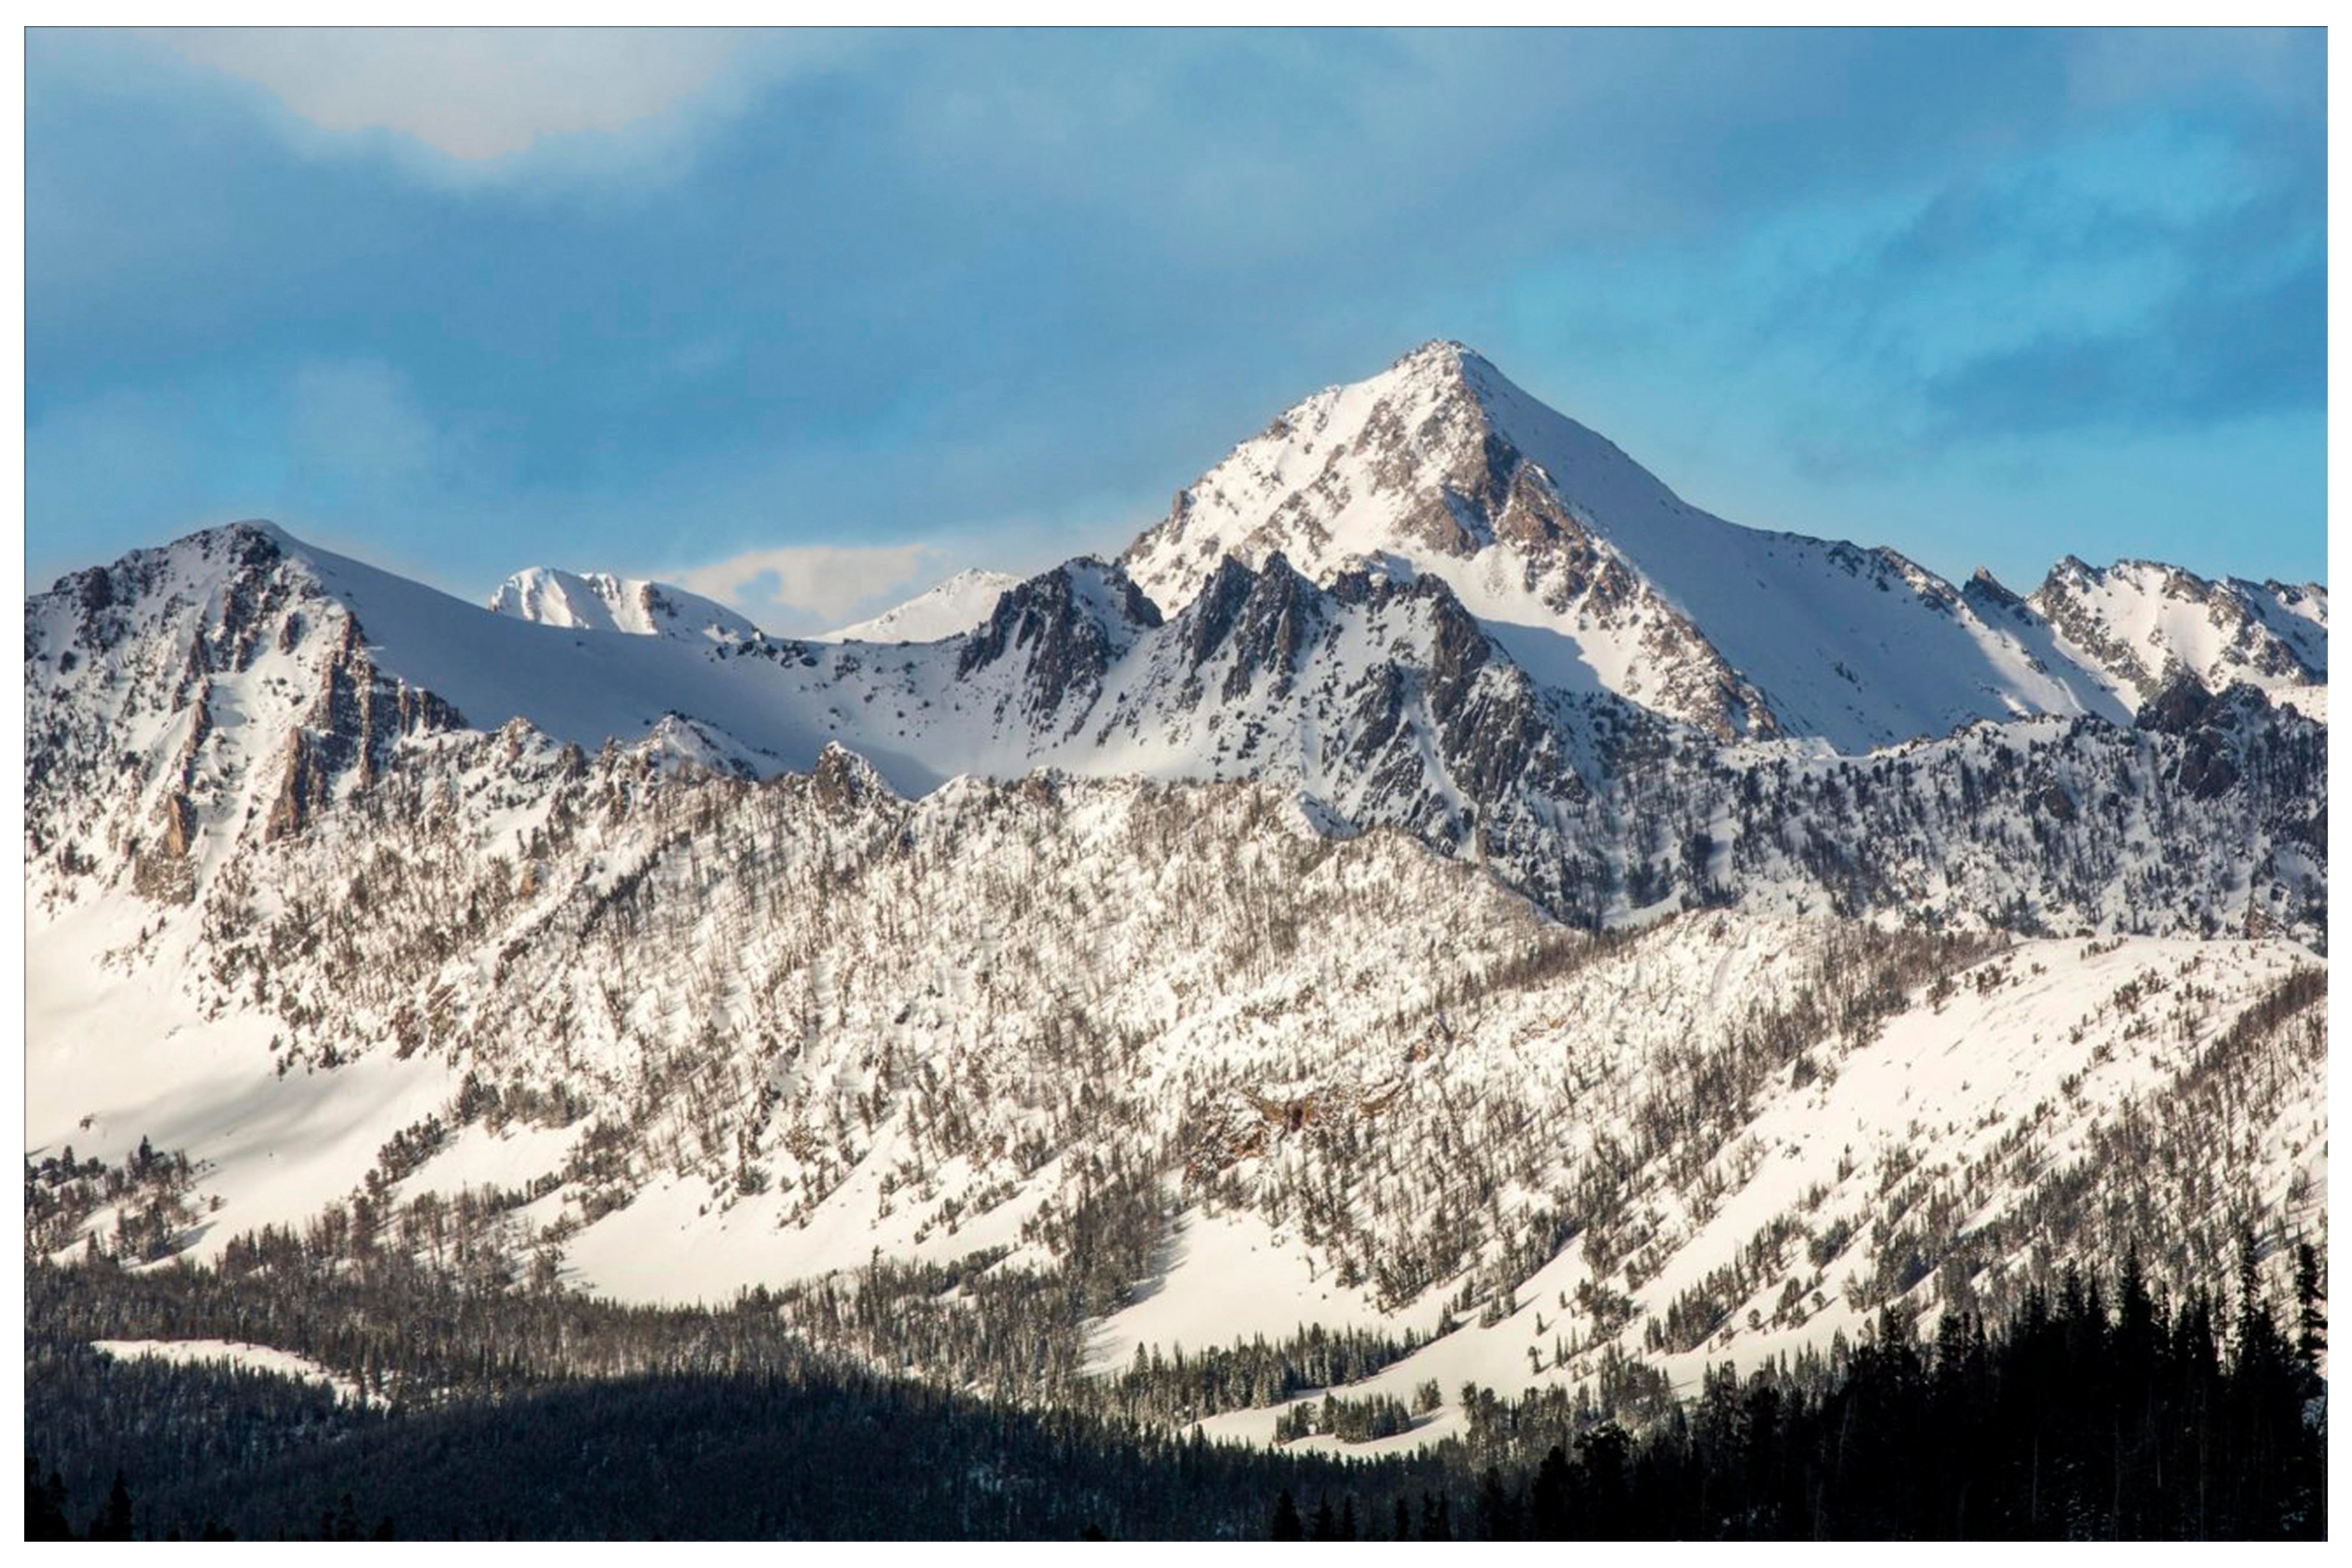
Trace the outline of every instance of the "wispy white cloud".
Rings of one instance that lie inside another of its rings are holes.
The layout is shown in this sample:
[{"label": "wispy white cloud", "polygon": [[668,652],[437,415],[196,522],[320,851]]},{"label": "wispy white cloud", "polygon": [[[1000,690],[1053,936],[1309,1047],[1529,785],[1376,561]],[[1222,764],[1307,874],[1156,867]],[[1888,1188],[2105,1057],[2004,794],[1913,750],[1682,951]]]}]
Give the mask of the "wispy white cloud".
[{"label": "wispy white cloud", "polygon": [[671,574],[678,585],[730,605],[764,627],[776,631],[821,630],[855,619],[858,614],[921,591],[962,564],[950,549],[935,542],[872,546],[793,545],[749,551],[720,562]]},{"label": "wispy white cloud", "polygon": [[152,35],[184,58],[263,87],[301,121],[335,139],[388,131],[411,139],[456,164],[451,173],[477,178],[520,173],[526,154],[583,133],[609,138],[667,120],[673,132],[682,109],[722,116],[744,106],[751,85],[838,54],[849,37],[829,32],[681,28],[387,27],[162,29]]}]

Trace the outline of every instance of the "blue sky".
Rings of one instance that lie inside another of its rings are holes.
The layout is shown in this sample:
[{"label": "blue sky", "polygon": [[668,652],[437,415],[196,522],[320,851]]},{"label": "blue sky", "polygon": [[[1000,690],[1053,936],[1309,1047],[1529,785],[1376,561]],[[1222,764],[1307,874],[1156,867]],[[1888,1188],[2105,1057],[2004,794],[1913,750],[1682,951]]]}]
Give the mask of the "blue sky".
[{"label": "blue sky", "polygon": [[26,42],[26,567],[31,583],[212,523],[256,515],[474,597],[529,563],[657,575],[721,591],[774,630],[845,620],[970,563],[1021,571],[1124,545],[1192,478],[1307,391],[1370,374],[1426,338],[1462,338],[1538,396],[1605,433],[1690,500],[1738,521],[1893,545],[1950,575],[1981,563],[2025,589],[2061,554],[2158,556],[2210,574],[2325,576],[2325,47],[2319,32],[939,33],[40,32]]}]

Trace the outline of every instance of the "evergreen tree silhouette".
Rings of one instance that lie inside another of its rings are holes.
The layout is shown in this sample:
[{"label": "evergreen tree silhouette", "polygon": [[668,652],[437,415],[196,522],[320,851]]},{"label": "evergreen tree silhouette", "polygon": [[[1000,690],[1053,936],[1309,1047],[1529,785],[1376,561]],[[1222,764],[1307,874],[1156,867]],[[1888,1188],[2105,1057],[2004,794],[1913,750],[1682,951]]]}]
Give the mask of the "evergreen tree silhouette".
[{"label": "evergreen tree silhouette", "polygon": [[2325,1298],[2317,1252],[2308,1241],[2300,1241],[2296,1247],[2295,1287],[2296,1307],[2296,1356],[2312,1374],[2316,1375],[2319,1357],[2326,1349],[2326,1313],[2320,1303]]},{"label": "evergreen tree silhouette", "polygon": [[62,1477],[52,1468],[44,1480],[37,1458],[28,1451],[26,1457],[26,1540],[30,1541],[58,1541],[77,1539],[65,1508],[65,1493]]},{"label": "evergreen tree silhouette", "polygon": [[132,1538],[132,1506],[124,1472],[117,1468],[103,1510],[92,1522],[88,1533],[89,1539],[95,1541],[127,1542]]},{"label": "evergreen tree silhouette", "polygon": [[1564,1448],[1554,1443],[1543,1458],[1530,1489],[1528,1538],[1542,1541],[1561,1541],[1569,1537],[1573,1481]]}]

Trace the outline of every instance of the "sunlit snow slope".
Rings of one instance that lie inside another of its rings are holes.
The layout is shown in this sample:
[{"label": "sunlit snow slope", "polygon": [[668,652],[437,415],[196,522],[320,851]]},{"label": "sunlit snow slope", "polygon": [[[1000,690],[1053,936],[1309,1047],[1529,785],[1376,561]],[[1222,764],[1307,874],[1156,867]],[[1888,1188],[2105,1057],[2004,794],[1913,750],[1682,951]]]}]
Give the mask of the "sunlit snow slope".
[{"label": "sunlit snow slope", "polygon": [[968,568],[923,593],[873,617],[810,638],[821,642],[917,643],[936,641],[972,630],[986,622],[1001,596],[1024,580],[1006,573]]},{"label": "sunlit snow slope", "polygon": [[488,607],[496,613],[553,626],[734,643],[760,635],[746,618],[719,604],[668,584],[598,574],[581,574],[538,565],[513,574],[492,596]]}]

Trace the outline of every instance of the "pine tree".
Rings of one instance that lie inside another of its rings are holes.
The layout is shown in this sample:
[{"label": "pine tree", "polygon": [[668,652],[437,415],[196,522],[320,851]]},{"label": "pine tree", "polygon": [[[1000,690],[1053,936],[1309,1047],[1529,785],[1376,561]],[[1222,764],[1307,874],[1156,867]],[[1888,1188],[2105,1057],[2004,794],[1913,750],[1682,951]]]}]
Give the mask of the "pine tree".
[{"label": "pine tree", "polygon": [[1568,1538],[1572,1477],[1565,1451],[1556,1443],[1546,1453],[1530,1489],[1528,1537],[1536,1540],[1557,1541]]},{"label": "pine tree", "polygon": [[1302,1523],[1294,1497],[1288,1488],[1284,1488],[1280,1494],[1274,1510],[1269,1534],[1271,1540],[1294,1542],[1303,1539],[1304,1532]]},{"label": "pine tree", "polygon": [[2319,1358],[2326,1347],[2325,1310],[2320,1304],[2326,1298],[2316,1251],[2308,1241],[2297,1242],[2295,1277],[2297,1312],[2296,1354],[2306,1370],[2316,1375]]},{"label": "pine tree", "polygon": [[2233,1351],[2242,1367],[2265,1363],[2275,1345],[2277,1331],[2260,1281],[2258,1245],[2251,1229],[2242,1229],[2240,1236],[2237,1278],[2239,1313]]},{"label": "pine tree", "polygon": [[1505,1489],[1498,1467],[1489,1466],[1481,1479],[1477,1505],[1479,1538],[1490,1541],[1507,1541],[1518,1539],[1517,1510],[1515,1500]]},{"label": "pine tree", "polygon": [[92,1523],[88,1533],[92,1541],[126,1542],[131,1539],[132,1522],[132,1507],[124,1473],[117,1468],[103,1511]]},{"label": "pine tree", "polygon": [[52,1468],[45,1482],[41,1478],[37,1459],[28,1452],[26,1458],[26,1540],[30,1541],[58,1541],[76,1539],[64,1507],[64,1489],[61,1476]]}]

